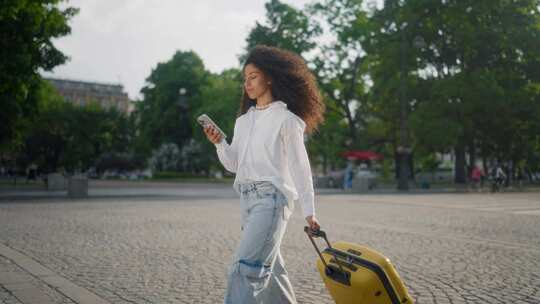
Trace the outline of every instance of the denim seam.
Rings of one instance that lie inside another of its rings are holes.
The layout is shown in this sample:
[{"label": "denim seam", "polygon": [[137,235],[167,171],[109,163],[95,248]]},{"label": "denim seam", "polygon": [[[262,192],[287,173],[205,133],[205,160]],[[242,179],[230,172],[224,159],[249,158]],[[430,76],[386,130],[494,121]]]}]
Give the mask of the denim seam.
[{"label": "denim seam", "polygon": [[263,248],[264,250],[269,244],[269,242],[272,236],[275,231],[277,224],[278,219],[276,217],[277,210],[277,206],[275,200],[273,200],[272,217],[272,222],[271,227],[268,232],[265,238],[264,244],[265,242],[265,244]]}]

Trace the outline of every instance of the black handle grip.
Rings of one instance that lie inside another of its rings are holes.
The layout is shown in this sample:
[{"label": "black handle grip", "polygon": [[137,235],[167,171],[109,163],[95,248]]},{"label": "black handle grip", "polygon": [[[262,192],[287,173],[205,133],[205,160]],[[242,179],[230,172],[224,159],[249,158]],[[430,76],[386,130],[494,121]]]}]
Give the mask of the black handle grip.
[{"label": "black handle grip", "polygon": [[328,247],[331,248],[330,242],[328,241],[326,233],[322,230],[321,229],[313,230],[309,227],[305,226],[304,229],[305,232],[311,240],[311,238],[315,238],[320,237],[324,239]]},{"label": "black handle grip", "polygon": [[310,231],[311,232],[311,236],[316,237],[321,237],[326,238],[326,233],[322,230],[318,229],[316,230],[312,230],[310,227],[306,226],[305,225],[304,230],[308,235]]}]

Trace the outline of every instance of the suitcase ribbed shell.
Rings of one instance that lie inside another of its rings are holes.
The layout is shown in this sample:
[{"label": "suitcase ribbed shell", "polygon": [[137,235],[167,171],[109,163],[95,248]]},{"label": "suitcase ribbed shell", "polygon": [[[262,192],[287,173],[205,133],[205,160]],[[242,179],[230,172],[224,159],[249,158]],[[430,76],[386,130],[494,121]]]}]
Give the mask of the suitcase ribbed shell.
[{"label": "suitcase ribbed shell", "polygon": [[349,285],[345,282],[338,282],[326,273],[324,265],[319,257],[317,260],[317,267],[329,292],[337,304],[413,304],[413,301],[395,268],[387,257],[376,251],[367,247],[356,244],[345,242],[337,242],[332,244],[332,248],[325,249],[322,253],[325,260],[332,268],[338,269],[338,265],[335,260],[334,254],[336,255],[343,269],[349,273]]}]

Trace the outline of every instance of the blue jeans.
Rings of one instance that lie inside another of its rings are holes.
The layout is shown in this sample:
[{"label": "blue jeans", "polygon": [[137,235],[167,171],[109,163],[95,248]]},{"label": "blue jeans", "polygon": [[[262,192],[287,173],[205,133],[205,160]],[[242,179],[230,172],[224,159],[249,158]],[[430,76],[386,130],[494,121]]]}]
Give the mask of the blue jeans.
[{"label": "blue jeans", "polygon": [[280,247],[287,223],[292,211],[287,204],[287,200],[283,193],[270,182],[264,181],[255,181],[255,182],[240,184],[242,220],[242,234],[241,239],[228,273],[228,281],[224,304],[265,304],[296,303],[296,298],[288,277],[280,251]]}]

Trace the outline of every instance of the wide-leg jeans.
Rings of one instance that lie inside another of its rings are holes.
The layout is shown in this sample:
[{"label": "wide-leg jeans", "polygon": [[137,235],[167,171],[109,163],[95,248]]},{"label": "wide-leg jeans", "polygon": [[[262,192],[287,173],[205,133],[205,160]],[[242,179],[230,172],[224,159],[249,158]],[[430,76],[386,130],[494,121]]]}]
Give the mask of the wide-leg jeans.
[{"label": "wide-leg jeans", "polygon": [[242,236],[228,273],[228,282],[224,302],[226,304],[265,304],[296,303],[295,295],[288,277],[280,251],[280,247],[285,230],[294,205],[288,204],[285,195],[269,181],[256,181],[248,183],[239,184],[241,195],[240,199],[242,216]]}]

